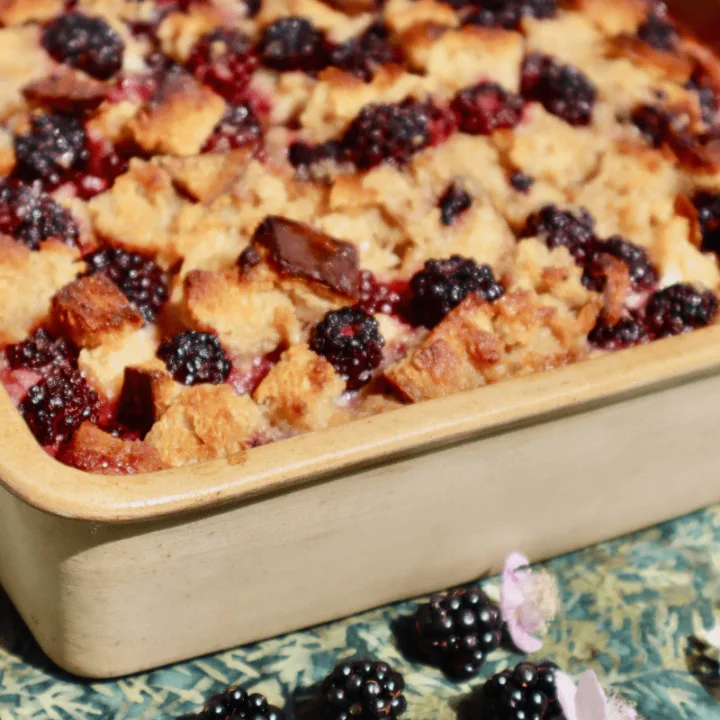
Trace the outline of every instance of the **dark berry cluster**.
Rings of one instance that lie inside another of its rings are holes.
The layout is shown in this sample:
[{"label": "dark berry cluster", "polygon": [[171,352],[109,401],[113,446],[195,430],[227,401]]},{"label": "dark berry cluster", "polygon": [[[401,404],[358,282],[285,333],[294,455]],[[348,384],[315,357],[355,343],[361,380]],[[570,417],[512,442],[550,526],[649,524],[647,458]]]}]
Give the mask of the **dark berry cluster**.
[{"label": "dark berry cluster", "polygon": [[56,114],[36,115],[32,118],[30,132],[15,137],[16,166],[15,172],[21,179],[31,181],[40,180],[47,189],[51,189],[70,178],[73,172],[84,169],[89,157],[85,130],[80,120],[72,115]]},{"label": "dark berry cluster", "polygon": [[508,669],[494,676],[484,685],[482,693],[484,717],[494,720],[566,720],[558,699],[555,678],[557,666],[548,661],[537,665],[524,661],[513,669]]},{"label": "dark berry cluster", "polygon": [[459,129],[463,132],[476,135],[488,135],[499,129],[511,129],[518,125],[522,117],[524,103],[522,98],[506,90],[498,84],[489,82],[483,82],[459,91],[453,99],[451,106],[457,118]]},{"label": "dark berry cluster", "polygon": [[557,9],[557,0],[480,0],[476,2],[468,3],[463,0],[455,0],[451,4],[461,5],[470,4],[478,7],[466,17],[465,23],[487,27],[501,27],[507,29],[516,29],[524,16],[530,16],[542,19],[552,18],[555,14]]},{"label": "dark berry cluster", "polygon": [[245,97],[249,81],[259,62],[248,38],[238,30],[227,28],[218,28],[203,35],[194,47],[187,63],[189,70],[202,82],[210,86],[231,104],[240,103]]},{"label": "dark berry cluster", "polygon": [[371,80],[377,68],[387,64],[401,62],[402,57],[399,51],[389,42],[387,29],[381,24],[374,23],[358,36],[352,38],[330,49],[327,58],[327,64],[333,66],[367,81]]},{"label": "dark berry cluster", "polygon": [[678,335],[699,328],[704,327],[712,323],[718,313],[718,302],[716,296],[710,291],[699,291],[690,284],[679,283],[658,291],[652,295],[647,305],[645,313],[645,324],[648,331],[653,337],[660,338]]},{"label": "dark berry cluster", "polygon": [[417,610],[414,621],[415,641],[420,652],[431,662],[437,665],[450,675],[459,678],[468,678],[475,675],[487,659],[487,655],[499,646],[502,634],[503,622],[499,610],[482,591],[475,589],[459,589],[444,595],[434,596]]},{"label": "dark berry cluster", "polygon": [[671,117],[666,109],[650,105],[640,105],[632,111],[631,118],[632,122],[649,144],[656,148],[660,148],[668,139],[669,134],[671,130]]},{"label": "dark berry cluster", "polygon": [[372,377],[373,372],[381,363],[384,344],[384,339],[380,333],[377,320],[358,305],[328,312],[322,320],[311,329],[310,348],[331,363],[340,376],[347,380],[348,389],[356,389],[367,383]]},{"label": "dark berry cluster", "polygon": [[595,222],[591,215],[583,208],[577,216],[569,211],[562,211],[553,205],[548,205],[528,217],[524,232],[524,236],[536,236],[541,238],[550,249],[558,247],[565,247],[580,265],[584,265],[591,259],[596,238],[595,231]]},{"label": "dark berry cluster", "polygon": [[650,13],[646,19],[638,28],[637,33],[638,37],[655,49],[661,51],[673,51],[679,46],[680,36],[676,26],[668,17],[661,4]]},{"label": "dark berry cluster", "polygon": [[263,135],[262,127],[250,104],[241,104],[230,107],[218,123],[210,137],[203,148],[203,152],[224,152],[242,147],[249,147],[258,146],[262,143]]},{"label": "dark berry cluster", "polygon": [[[652,288],[657,284],[658,274],[645,249],[627,241],[618,236],[614,236],[604,241],[597,241],[594,246],[593,253],[596,257],[602,254],[610,255],[624,262],[628,269],[633,289],[638,290],[647,290]],[[585,273],[593,274],[594,257]]]},{"label": "dark berry cluster", "polygon": [[709,73],[699,64],[686,84],[685,88],[697,94],[701,112],[701,116],[704,123],[711,128],[717,124],[720,107],[717,84],[713,76]]},{"label": "dark berry cluster", "polygon": [[640,318],[633,316],[620,319],[616,324],[609,324],[605,318],[600,318],[593,329],[588,335],[588,339],[591,345],[607,350],[618,350],[634,346],[648,341],[649,339],[644,325]]},{"label": "dark berry cluster", "polygon": [[243,688],[239,686],[231,686],[223,692],[212,697],[206,704],[202,711],[196,716],[194,720],[223,720],[234,717],[238,720],[284,720],[284,713],[276,707],[269,704],[265,696],[257,693],[250,694]]},{"label": "dark berry cluster", "polygon": [[300,169],[306,169],[327,162],[337,161],[342,155],[340,144],[336,141],[331,140],[314,145],[302,142],[295,142],[290,145],[288,153],[288,158],[293,167]]},{"label": "dark berry cluster", "polygon": [[551,57],[536,53],[528,56],[523,63],[522,71],[521,92],[525,99],[541,103],[547,111],[576,126],[586,125],[590,123],[597,94],[595,86],[581,71],[570,65],[561,64]]},{"label": "dark berry cluster", "polygon": [[139,254],[112,248],[108,249],[98,250],[85,258],[88,266],[87,274],[101,273],[107,276],[140,311],[147,322],[152,322],[168,298],[167,285],[168,279],[166,274],[154,261]]},{"label": "dark berry cluster", "polygon": [[18,240],[32,250],[39,249],[40,243],[52,238],[72,247],[77,246],[79,239],[79,229],[69,212],[63,208],[48,194],[37,187],[11,180],[0,183],[0,232]]},{"label": "dark berry cluster", "polygon": [[220,384],[226,380],[231,368],[231,364],[217,336],[209,333],[200,332],[191,330],[181,333],[163,341],[158,350],[158,355],[165,363],[168,370],[175,380],[185,385],[192,385],[202,383]]},{"label": "dark berry cluster", "polygon": [[42,445],[53,445],[66,442],[84,421],[97,421],[98,399],[97,394],[90,388],[82,375],[76,368],[61,364],[42,380],[31,387],[19,407],[20,411],[32,432]]},{"label": "dark berry cluster", "polygon": [[292,16],[278,19],[266,27],[259,44],[259,53],[262,63],[269,68],[281,71],[297,71],[314,72],[324,67],[327,48],[327,44],[323,35],[307,18]]},{"label": "dark berry cluster", "polygon": [[104,80],[113,76],[121,69],[123,61],[124,45],[122,38],[104,19],[97,17],[90,17],[79,12],[71,12],[60,15],[48,24],[43,33],[43,44],[51,56],[57,61],[79,69],[94,77]]},{"label": "dark berry cluster", "polygon": [[444,225],[449,226],[453,224],[458,218],[462,214],[472,206],[472,198],[466,190],[456,183],[451,183],[440,198],[439,204],[441,215],[441,221]]},{"label": "dark berry cluster", "polygon": [[425,107],[416,101],[409,100],[399,104],[371,104],[364,107],[348,128],[341,141],[344,158],[355,164],[360,169],[369,169],[385,161],[403,165],[410,161],[413,155],[430,144],[430,123],[428,113]]},{"label": "dark berry cluster", "polygon": [[410,282],[410,311],[416,323],[431,328],[438,324],[452,309],[456,307],[471,293],[478,293],[488,302],[493,302],[504,295],[504,286],[495,279],[492,269],[487,265],[478,265],[474,260],[454,255],[447,259],[441,260],[430,260],[425,263],[424,268],[413,276]]},{"label": "dark berry cluster", "polygon": [[720,194],[701,192],[694,197],[693,202],[698,214],[698,219],[702,236],[702,249],[707,252],[714,252],[720,254]]},{"label": "dark berry cluster", "polygon": [[74,366],[76,359],[76,353],[63,338],[57,338],[44,328],[40,328],[34,332],[32,336],[20,343],[8,346],[6,352],[9,364],[12,369],[22,369],[45,370],[63,365]]},{"label": "dark berry cluster", "polygon": [[401,674],[392,670],[387,663],[367,660],[340,663],[325,680],[322,687],[324,699],[324,715],[327,720],[395,720],[406,710],[407,704],[403,694],[404,680]]}]

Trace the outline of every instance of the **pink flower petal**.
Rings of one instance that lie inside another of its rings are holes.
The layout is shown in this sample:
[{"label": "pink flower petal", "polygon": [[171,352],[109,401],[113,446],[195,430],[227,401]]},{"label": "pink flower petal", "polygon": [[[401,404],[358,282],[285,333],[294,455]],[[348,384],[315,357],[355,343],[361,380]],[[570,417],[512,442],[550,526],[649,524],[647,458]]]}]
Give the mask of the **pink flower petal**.
[{"label": "pink flower petal", "polygon": [[578,720],[576,705],[577,687],[569,675],[558,670],[555,674],[555,680],[556,684],[558,701],[567,720]]},{"label": "pink flower petal", "polygon": [[511,618],[506,620],[506,624],[508,631],[513,643],[519,651],[526,653],[533,653],[539,651],[543,645],[542,641],[528,632],[523,625],[519,622],[517,618]]},{"label": "pink flower petal", "polygon": [[596,673],[590,670],[584,673],[580,678],[578,684],[578,691],[576,701],[577,714],[581,720],[608,720],[608,703],[607,698],[597,678]]}]

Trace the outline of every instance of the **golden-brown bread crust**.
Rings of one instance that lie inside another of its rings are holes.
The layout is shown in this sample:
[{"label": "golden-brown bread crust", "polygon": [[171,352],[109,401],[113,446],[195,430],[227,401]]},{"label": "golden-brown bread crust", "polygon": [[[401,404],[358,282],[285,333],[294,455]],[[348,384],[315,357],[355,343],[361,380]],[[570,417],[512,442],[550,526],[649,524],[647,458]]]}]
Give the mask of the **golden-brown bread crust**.
[{"label": "golden-brown bread crust", "polygon": [[62,334],[68,337],[79,347],[93,349],[104,343],[119,339],[125,334],[142,327],[144,323],[142,315],[128,300],[113,282],[100,273],[76,279],[63,288],[53,297],[51,315],[53,326]]}]

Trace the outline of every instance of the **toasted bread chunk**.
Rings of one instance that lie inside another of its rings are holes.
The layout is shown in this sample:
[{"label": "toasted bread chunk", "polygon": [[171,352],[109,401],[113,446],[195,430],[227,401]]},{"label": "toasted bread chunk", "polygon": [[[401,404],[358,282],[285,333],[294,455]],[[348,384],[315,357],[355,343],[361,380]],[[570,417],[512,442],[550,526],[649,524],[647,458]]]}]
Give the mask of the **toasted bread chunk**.
[{"label": "toasted bread chunk", "polygon": [[185,278],[185,311],[188,324],[192,327],[217,334],[224,346],[240,357],[250,358],[269,353],[282,344],[289,345],[299,342],[301,330],[295,312],[293,304],[285,294],[276,289],[274,283],[248,281],[238,277],[237,272],[215,273],[204,271],[193,271]]},{"label": "toasted bread chunk", "polygon": [[226,385],[199,385],[183,391],[154,425],[146,437],[146,442],[157,450],[163,462],[176,467],[216,458],[241,456],[247,448],[247,444],[258,439],[266,429],[266,422],[259,408],[247,395],[238,396]]},{"label": "toasted bread chunk", "polygon": [[191,75],[169,74],[153,99],[128,122],[128,129],[138,144],[147,152],[183,156],[190,156],[198,154],[226,110],[225,102],[209,88],[199,83]]},{"label": "toasted bread chunk", "polygon": [[30,102],[46,106],[52,109],[70,113],[82,109],[86,110],[99,106],[107,95],[107,88],[105,84],[69,67],[60,65],[49,75],[27,85],[23,90],[24,95]]},{"label": "toasted bread chunk", "polygon": [[265,411],[273,424],[295,430],[315,430],[327,427],[333,423],[340,410],[338,400],[345,388],[345,382],[339,377],[330,363],[310,350],[307,345],[295,345],[285,352],[278,363],[268,374],[255,391],[254,398]]},{"label": "toasted bread chunk", "polygon": [[174,259],[170,243],[169,231],[173,219],[181,206],[181,201],[174,189],[169,174],[157,165],[133,159],[128,172],[117,179],[112,189],[92,199],[88,204],[95,231],[113,244],[130,251],[160,253],[161,259],[169,256],[169,260]]},{"label": "toasted bread chunk", "polygon": [[410,30],[423,31],[427,28],[439,28],[448,27],[453,28],[459,26],[459,19],[457,14],[450,5],[434,0],[388,0],[385,6],[385,19],[388,26],[393,32],[400,34]]},{"label": "toasted bread chunk", "polygon": [[219,10],[211,5],[205,5],[191,4],[187,12],[171,12],[164,17],[157,30],[157,36],[160,42],[163,52],[177,62],[184,64],[188,59],[196,42],[205,34],[222,24],[223,18]]},{"label": "toasted bread chunk", "polygon": [[122,439],[111,435],[90,422],[85,422],[75,432],[69,444],[63,450],[59,459],[71,466],[86,472],[108,475],[132,475],[160,470],[167,467],[162,461],[157,450],[143,441]]},{"label": "toasted bread chunk", "polygon": [[0,314],[0,345],[18,342],[24,339],[38,325],[46,319],[50,309],[52,297],[64,286],[72,281],[84,268],[84,263],[78,261],[78,252],[53,240],[43,243],[40,250],[35,252],[9,237],[0,235]]},{"label": "toasted bread chunk", "polygon": [[94,390],[111,401],[116,400],[123,386],[125,367],[151,361],[155,356],[158,345],[157,328],[147,327],[134,332],[128,332],[117,337],[113,336],[109,342],[105,342],[91,349],[83,348],[78,357],[79,367]]},{"label": "toasted bread chunk", "polygon": [[105,343],[118,342],[126,334],[143,326],[144,320],[140,313],[111,280],[100,273],[75,280],[60,290],[53,299],[51,315],[54,326],[64,335],[68,337],[79,347],[93,349]]}]

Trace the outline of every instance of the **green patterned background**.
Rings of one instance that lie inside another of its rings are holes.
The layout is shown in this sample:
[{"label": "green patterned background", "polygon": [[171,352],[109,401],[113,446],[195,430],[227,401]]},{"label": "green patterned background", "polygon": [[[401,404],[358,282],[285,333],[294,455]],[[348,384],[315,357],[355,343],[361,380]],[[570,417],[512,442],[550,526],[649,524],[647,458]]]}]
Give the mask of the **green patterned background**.
[{"label": "green patterned background", "polygon": [[[631,698],[648,720],[720,719],[720,690],[716,698],[688,671],[687,640],[692,633],[716,623],[720,594],[720,506],[630,536],[550,561],[546,567],[558,577],[565,605],[540,656],[553,660],[575,675],[589,667],[597,670],[602,682]],[[286,705],[288,720],[302,719],[308,690],[339,660],[367,655],[385,659],[406,675],[409,720],[448,720],[456,718],[459,704],[492,673],[521,657],[499,650],[486,665],[480,678],[468,683],[450,683],[440,672],[402,657],[391,625],[414,609],[416,601],[394,605],[343,621],[114,682],[78,682],[55,668],[45,659],[5,598],[0,595],[0,718],[50,718],[56,720],[91,718],[177,718],[198,709],[209,695],[234,682],[266,694],[273,703]]]}]

